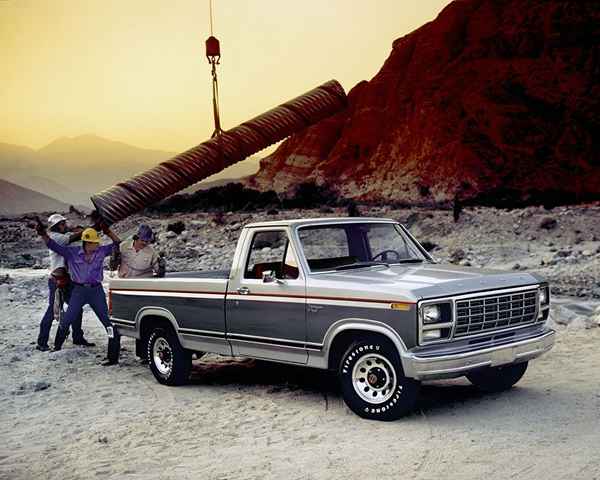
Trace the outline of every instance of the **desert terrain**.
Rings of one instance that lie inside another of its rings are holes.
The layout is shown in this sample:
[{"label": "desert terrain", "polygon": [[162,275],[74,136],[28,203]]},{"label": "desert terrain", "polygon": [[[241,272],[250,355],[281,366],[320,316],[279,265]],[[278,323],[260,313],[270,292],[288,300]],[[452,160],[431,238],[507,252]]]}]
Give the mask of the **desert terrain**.
[{"label": "desert terrain", "polygon": [[[73,347],[69,341],[61,352],[42,353],[34,350],[38,324],[46,304],[46,253],[40,241],[19,217],[4,218],[0,224],[1,255],[0,278],[0,365],[3,380],[0,386],[0,479],[74,479],[97,478],[132,479],[232,479],[441,478],[599,478],[600,369],[600,245],[599,204],[550,209],[533,207],[510,211],[485,208],[466,209],[456,224],[450,211],[359,207],[362,214],[400,219],[441,260],[467,265],[540,272],[552,282],[553,304],[550,323],[558,330],[557,344],[550,353],[532,362],[523,380],[509,392],[482,395],[464,379],[426,383],[416,413],[392,424],[361,420],[346,408],[331,373],[240,358],[232,359],[209,355],[195,362],[191,385],[172,389],[156,383],[148,368],[134,356],[134,341],[124,338],[119,367],[101,367],[106,341],[102,328],[89,310],[84,315],[85,335],[98,346],[91,348]],[[240,228],[247,222],[270,218],[347,215],[343,209],[325,207],[320,210],[213,214],[139,215],[115,226],[123,238],[143,220],[158,230],[158,249],[167,253],[169,270],[226,269]],[[180,234],[167,231],[168,223],[182,221],[186,229]],[[73,225],[85,221],[72,217]]]}]

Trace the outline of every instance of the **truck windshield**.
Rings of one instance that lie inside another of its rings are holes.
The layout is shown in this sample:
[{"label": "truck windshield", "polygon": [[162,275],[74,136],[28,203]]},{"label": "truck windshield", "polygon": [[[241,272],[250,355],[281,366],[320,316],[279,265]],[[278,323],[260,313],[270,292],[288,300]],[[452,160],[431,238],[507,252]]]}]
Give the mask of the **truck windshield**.
[{"label": "truck windshield", "polygon": [[402,230],[398,225],[391,223],[341,223],[343,224],[319,225],[298,228],[298,232],[301,244],[310,269],[314,272],[370,267],[370,266],[422,262],[427,260],[416,245]]}]

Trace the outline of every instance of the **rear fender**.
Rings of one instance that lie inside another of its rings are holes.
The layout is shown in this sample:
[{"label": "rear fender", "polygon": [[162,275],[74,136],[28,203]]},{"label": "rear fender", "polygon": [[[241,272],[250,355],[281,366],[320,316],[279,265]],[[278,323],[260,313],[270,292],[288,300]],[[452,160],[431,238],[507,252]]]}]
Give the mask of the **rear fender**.
[{"label": "rear fender", "polygon": [[140,337],[141,335],[141,329],[144,318],[151,317],[158,317],[162,319],[167,320],[171,325],[175,333],[178,334],[179,327],[176,320],[174,315],[168,310],[164,308],[160,307],[144,307],[137,312],[135,319],[136,329]]}]

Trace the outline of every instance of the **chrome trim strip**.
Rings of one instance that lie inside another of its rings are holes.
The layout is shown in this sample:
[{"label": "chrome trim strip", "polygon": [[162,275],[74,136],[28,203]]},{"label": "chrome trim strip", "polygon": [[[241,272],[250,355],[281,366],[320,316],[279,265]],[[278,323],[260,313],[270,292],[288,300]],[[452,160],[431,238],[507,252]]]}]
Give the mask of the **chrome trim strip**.
[{"label": "chrome trim strip", "polygon": [[[235,337],[230,340],[234,340],[246,341],[243,339],[256,339],[257,341],[264,340],[273,341],[271,342],[291,343],[301,345],[309,345],[320,348],[324,345],[322,343],[310,342],[294,340],[286,339],[271,337],[258,336],[245,334],[241,334],[233,332],[228,332],[227,335],[229,337]],[[238,338],[236,337],[242,337],[244,338]]]},{"label": "chrome trim strip", "polygon": [[197,335],[201,336],[202,334],[206,334],[206,336],[216,336],[223,337],[225,336],[224,332],[205,330],[194,329],[184,328],[178,328],[180,333]]},{"label": "chrome trim strip", "polygon": [[127,325],[135,326],[136,324],[136,322],[135,321],[123,319],[116,317],[111,316],[110,319],[111,322],[117,323],[121,323]]},{"label": "chrome trim strip", "polygon": [[303,346],[298,346],[286,345],[278,343],[271,343],[256,341],[240,339],[236,338],[229,339],[232,343],[236,342],[240,342],[250,344],[254,344],[262,346],[269,345],[275,346],[281,348],[285,348],[302,350],[306,350],[307,349]]}]

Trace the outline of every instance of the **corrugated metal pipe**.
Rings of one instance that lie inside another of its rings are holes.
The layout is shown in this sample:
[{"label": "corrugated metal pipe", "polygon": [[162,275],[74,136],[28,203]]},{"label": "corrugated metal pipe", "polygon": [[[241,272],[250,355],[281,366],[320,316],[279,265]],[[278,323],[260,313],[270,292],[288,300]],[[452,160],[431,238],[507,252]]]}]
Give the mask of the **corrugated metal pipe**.
[{"label": "corrugated metal pipe", "polygon": [[315,123],[340,111],[346,106],[347,98],[341,85],[334,79],[308,92],[213,138],[198,145],[157,166],[126,181],[122,182],[91,197],[92,202],[104,220],[110,224],[117,222],[206,178]]}]

